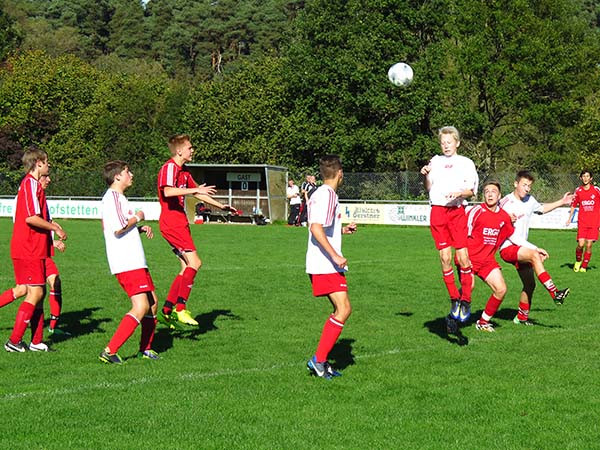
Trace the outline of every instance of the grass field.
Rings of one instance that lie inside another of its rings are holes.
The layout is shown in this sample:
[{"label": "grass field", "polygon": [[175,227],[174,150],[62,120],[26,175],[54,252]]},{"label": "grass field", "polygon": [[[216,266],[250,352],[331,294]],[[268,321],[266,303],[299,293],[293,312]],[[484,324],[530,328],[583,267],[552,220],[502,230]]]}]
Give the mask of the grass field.
[{"label": "grass field", "polygon": [[[571,294],[562,307],[556,307],[539,284],[531,313],[538,326],[528,327],[513,325],[520,285],[513,269],[504,265],[509,292],[497,316],[497,333],[478,333],[472,323],[463,330],[466,346],[446,337],[443,319],[449,308],[432,239],[427,228],[361,227],[356,235],[345,236],[344,251],[351,267],[348,276],[353,313],[331,357],[345,376],[331,381],[309,377],[304,364],[314,349],[330,307],[325,299],[313,299],[304,266],[306,230],[275,225],[263,227],[216,225],[194,226],[193,233],[204,262],[188,305],[201,325],[198,329],[177,334],[158,328],[154,348],[163,355],[160,361],[129,359],[125,366],[105,366],[97,359],[130,303],[108,270],[99,221],[60,221],[69,234],[67,253],[55,257],[63,279],[63,327],[74,336],[53,343],[54,353],[0,354],[0,448],[326,448],[599,448],[600,372],[598,340],[600,249],[587,274],[572,273],[575,233],[532,230],[531,240],[551,252],[546,266],[559,288],[570,286]],[[162,300],[179,265],[161,237],[143,243],[159,296]],[[10,222],[3,218],[0,222],[0,288],[5,289],[14,284],[9,256]],[[0,309],[0,339],[4,342],[10,334],[18,304]],[[490,291],[478,280],[474,293],[473,313],[478,318]],[[126,358],[136,354],[139,330],[119,352]]]}]

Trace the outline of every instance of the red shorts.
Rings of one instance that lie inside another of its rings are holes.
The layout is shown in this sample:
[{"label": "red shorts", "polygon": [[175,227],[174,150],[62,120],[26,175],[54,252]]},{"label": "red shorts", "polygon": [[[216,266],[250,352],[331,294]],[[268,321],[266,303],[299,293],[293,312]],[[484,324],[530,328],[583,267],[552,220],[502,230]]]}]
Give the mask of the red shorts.
[{"label": "red shorts", "polygon": [[13,263],[16,285],[46,285],[46,270],[45,259],[36,259],[32,260],[18,259],[13,259]]},{"label": "red shorts", "polygon": [[532,265],[529,263],[519,263],[518,258],[518,252],[521,247],[516,245],[511,245],[501,250],[500,251],[500,255],[503,260],[508,263],[514,265],[517,270],[524,269],[529,267]]},{"label": "red shorts", "polygon": [[311,281],[313,292],[314,297],[324,296],[336,292],[347,292],[348,289],[345,274],[341,272],[337,272],[329,274],[308,274]]},{"label": "red shorts", "polygon": [[441,250],[448,247],[453,247],[458,249],[467,247],[467,237],[468,233],[467,222],[467,217],[463,206],[457,207],[446,207],[433,205],[431,209],[430,220],[430,230],[434,240],[437,249]]},{"label": "red shorts", "polygon": [[164,229],[160,230],[162,236],[169,244],[176,254],[187,252],[196,251],[195,245],[192,239],[191,233],[189,225],[180,227]]},{"label": "red shorts", "polygon": [[115,274],[116,278],[129,297],[145,292],[150,292],[154,291],[154,285],[150,274],[147,268],[142,268]]},{"label": "red shorts", "polygon": [[495,259],[493,260],[488,260],[480,262],[476,262],[472,260],[471,261],[472,266],[474,274],[478,276],[485,281],[491,272],[496,268],[501,269],[500,265],[499,265]]},{"label": "red shorts", "polygon": [[582,239],[593,241],[597,241],[599,236],[599,232],[598,227],[595,227],[579,226],[577,232],[577,240]]},{"label": "red shorts", "polygon": [[45,261],[46,278],[51,276],[52,275],[59,275],[59,274],[58,268],[52,258],[46,258]]}]

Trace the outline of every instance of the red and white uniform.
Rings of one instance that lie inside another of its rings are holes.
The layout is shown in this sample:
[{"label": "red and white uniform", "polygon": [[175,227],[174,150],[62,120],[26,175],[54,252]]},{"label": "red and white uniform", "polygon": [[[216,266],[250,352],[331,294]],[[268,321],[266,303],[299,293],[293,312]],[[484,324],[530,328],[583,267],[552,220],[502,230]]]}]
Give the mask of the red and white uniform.
[{"label": "red and white uniform", "polygon": [[514,228],[512,224],[511,219],[507,212],[497,206],[494,210],[490,210],[485,204],[480,204],[472,208],[468,214],[468,243],[467,247],[474,272],[482,278],[485,279],[494,268],[498,268],[499,266],[495,259],[495,255],[501,244],[507,240],[514,232]]},{"label": "red and white uniform", "polygon": [[109,188],[104,195],[102,201],[102,221],[108,262],[112,274],[116,274],[134,270],[147,268],[146,260],[138,228],[134,227],[119,237],[114,236],[115,231],[121,230],[126,226],[129,219],[134,216],[134,212],[129,205],[127,198],[122,194]]},{"label": "red and white uniform", "polygon": [[597,186],[591,185],[587,190],[582,186],[578,187],[575,192],[571,207],[579,207],[577,220],[578,224],[578,234],[577,238],[589,239],[594,241],[598,239],[598,227],[600,224],[600,190]]},{"label": "red and white uniform", "polygon": [[11,241],[11,259],[26,260],[44,259],[50,256],[51,242],[51,231],[33,227],[26,223],[26,219],[35,215],[43,217],[47,214],[47,206],[45,193],[40,184],[31,174],[27,174],[22,180],[18,191],[16,203],[13,233]]},{"label": "red and white uniform", "polygon": [[430,169],[428,177],[430,183],[429,196],[431,205],[450,207],[454,207],[468,204],[466,200],[462,198],[458,198],[451,200],[447,199],[448,194],[469,189],[476,193],[479,179],[474,163],[468,158],[464,156],[456,154],[450,157],[443,155],[437,155],[432,158],[429,163]]},{"label": "red and white uniform", "polygon": [[543,204],[540,204],[533,196],[528,195],[522,200],[515,196],[513,192],[500,199],[499,206],[509,214],[513,214],[517,219],[513,224],[515,231],[511,239],[512,243],[508,241],[501,245],[502,249],[514,244],[529,248],[536,249],[536,246],[528,242],[529,223],[533,213],[543,214]]},{"label": "red and white uniform", "polygon": [[159,219],[159,226],[161,230],[171,228],[185,227],[189,224],[185,210],[185,196],[164,197],[164,187],[187,188],[192,188],[197,187],[197,183],[193,179],[191,174],[186,167],[177,165],[173,159],[169,159],[161,168],[158,174],[158,195],[161,208],[161,213]]},{"label": "red and white uniform", "polygon": [[317,189],[310,198],[308,204],[308,227],[309,231],[306,258],[306,272],[309,274],[329,274],[347,271],[347,267],[341,268],[337,267],[330,257],[320,246],[310,231],[310,224],[317,223],[322,225],[328,240],[331,245],[339,255],[341,255],[342,231],[341,214],[339,208],[338,196],[334,190],[329,186],[325,184]]}]

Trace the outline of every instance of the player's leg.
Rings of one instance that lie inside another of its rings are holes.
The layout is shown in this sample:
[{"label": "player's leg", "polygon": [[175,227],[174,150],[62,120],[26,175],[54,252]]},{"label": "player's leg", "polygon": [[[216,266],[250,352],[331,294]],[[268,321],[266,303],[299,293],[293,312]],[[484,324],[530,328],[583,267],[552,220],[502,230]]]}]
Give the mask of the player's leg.
[{"label": "player's leg", "polygon": [[62,281],[60,275],[57,273],[53,273],[47,277],[48,293],[48,300],[50,311],[50,320],[48,332],[52,335],[58,336],[61,335],[69,335],[71,334],[58,328],[57,326],[62,310]]},{"label": "player's leg", "polygon": [[158,353],[151,349],[152,345],[157,321],[156,318],[158,299],[154,291],[146,292],[147,298],[147,311],[144,315],[141,321],[141,336],[138,357],[142,358],[155,360],[160,359]]},{"label": "player's leg", "polygon": [[518,313],[512,321],[517,324],[532,325],[532,322],[528,321],[530,312],[533,295],[536,285],[533,267],[529,264],[524,264],[517,268],[517,272],[522,282],[522,290],[520,294]]},{"label": "player's leg", "polygon": [[193,251],[187,251],[181,254],[182,270],[180,273],[181,278],[174,314],[179,322],[187,325],[198,326],[198,322],[193,318],[191,313],[187,308],[187,302],[189,298],[194,281],[199,269],[201,268],[202,262],[195,250]]},{"label": "player's leg", "polygon": [[[11,336],[5,345],[5,349],[10,352],[21,352],[25,351],[26,346],[22,340],[27,327],[32,321],[33,316],[36,312],[36,308],[43,300],[45,293],[45,285],[27,285],[25,290],[27,290],[25,299],[18,309],[15,319],[15,322]],[[39,324],[39,317],[36,316],[36,324]]]},{"label": "player's leg", "polygon": [[312,359],[308,361],[308,367],[315,375],[328,378],[342,375],[341,373],[333,369],[327,361],[328,356],[337,341],[352,310],[349,298],[347,291],[329,293],[328,297],[334,309],[334,310],[325,323],[321,335],[315,354]]},{"label": "player's leg", "polygon": [[458,320],[464,323],[470,318],[471,310],[471,299],[474,282],[474,277],[472,265],[468,255],[468,251],[466,247],[457,249],[456,252],[457,259],[460,267],[460,277],[461,291],[460,304],[458,316]]},{"label": "player's leg", "polygon": [[520,247],[518,251],[518,263],[527,263],[531,264],[539,281],[545,287],[549,294],[556,304],[562,304],[564,300],[569,294],[569,289],[558,290],[551,277],[544,267],[542,258],[538,251],[536,250],[524,247]]},{"label": "player's leg", "polygon": [[501,271],[500,268],[494,268],[485,278],[485,282],[489,285],[492,290],[492,294],[489,298],[480,319],[477,321],[476,328],[481,331],[491,332],[495,331],[493,327],[490,323],[490,321],[500,306],[506,293],[506,284]]},{"label": "player's leg", "polygon": [[458,306],[460,295],[455,283],[454,271],[453,267],[452,240],[451,234],[448,225],[448,208],[437,206],[433,206],[431,210],[430,221],[430,230],[439,254],[443,280],[448,292],[452,306],[456,306],[456,311],[458,311]]},{"label": "player's leg", "polygon": [[121,347],[131,336],[137,327],[141,322],[149,307],[146,293],[144,292],[130,296],[132,307],[123,317],[117,329],[106,347],[99,357],[102,362],[120,364],[123,362],[117,352]]},{"label": "player's leg", "polygon": [[[579,272],[580,268],[582,264],[583,256],[583,252],[585,244],[585,239],[578,237],[577,240],[577,245],[575,255],[576,253],[576,260],[574,264],[573,269],[575,272]],[[578,230],[578,235],[579,233],[579,228]]]},{"label": "player's leg", "polygon": [[0,294],[0,308],[9,304],[16,300],[16,299],[26,295],[27,291],[26,285],[21,284],[14,286],[16,287],[7,290]]},{"label": "player's leg", "polygon": [[582,272],[586,272],[592,255],[592,246],[594,241],[590,239],[584,239],[584,246],[585,250],[583,254],[581,266],[579,271]]}]

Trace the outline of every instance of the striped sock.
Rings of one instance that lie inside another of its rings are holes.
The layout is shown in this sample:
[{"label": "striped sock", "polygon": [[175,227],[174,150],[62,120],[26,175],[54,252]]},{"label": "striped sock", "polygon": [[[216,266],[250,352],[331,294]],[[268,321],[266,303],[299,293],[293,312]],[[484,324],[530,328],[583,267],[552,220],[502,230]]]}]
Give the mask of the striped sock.
[{"label": "striped sock", "polygon": [[325,323],[322,332],[315,355],[316,361],[320,363],[326,361],[329,353],[332,349],[340,335],[345,324],[337,320],[336,320],[332,314]]}]

